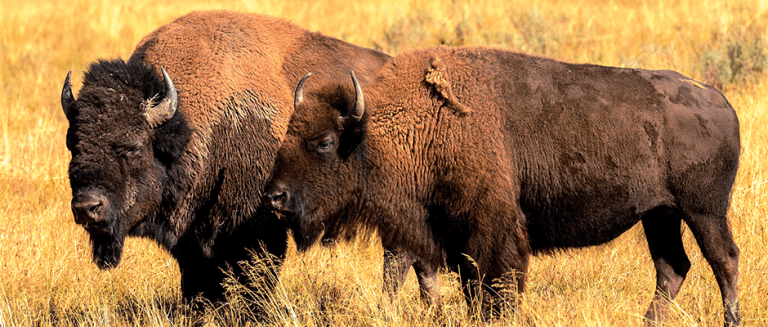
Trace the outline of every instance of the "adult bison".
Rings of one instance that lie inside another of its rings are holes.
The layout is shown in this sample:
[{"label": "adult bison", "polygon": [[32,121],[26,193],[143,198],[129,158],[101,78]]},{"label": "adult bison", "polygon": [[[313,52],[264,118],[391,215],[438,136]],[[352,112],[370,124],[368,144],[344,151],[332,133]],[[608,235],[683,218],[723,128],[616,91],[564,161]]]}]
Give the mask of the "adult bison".
[{"label": "adult bison", "polygon": [[189,13],[143,38],[127,63],[119,59],[92,63],[85,75],[83,85],[75,101],[68,74],[61,97],[62,106],[69,123],[66,142],[72,156],[69,173],[73,197],[71,203],[75,218],[90,234],[94,261],[102,270],[119,265],[125,236],[130,235],[154,239],[177,260],[180,269],[182,294],[187,299],[200,295],[212,301],[223,300],[222,282],[229,267],[241,278],[243,273],[236,262],[250,259],[249,250],[282,258],[286,250],[287,228],[285,224],[260,211],[259,200],[292,111],[294,85],[307,70],[315,71],[319,81],[346,80],[349,69],[359,71],[366,82],[389,57],[381,52],[359,47],[316,33],[309,32],[284,20],[264,16],[223,11]]},{"label": "adult bison", "polygon": [[[317,235],[318,228],[350,233],[361,226],[378,231],[385,247],[398,247],[424,278],[432,278],[441,265],[458,271],[468,299],[482,295],[486,315],[506,300],[503,291],[524,289],[530,254],[597,245],[613,240],[638,222],[642,222],[656,270],[657,288],[645,318],[652,325],[664,318],[690,267],[680,235],[681,221],[686,221],[712,268],[722,294],[726,326],[739,324],[737,286],[739,250],[733,240],[726,218],[731,188],[736,175],[740,148],[738,121],[733,109],[720,92],[673,72],[569,64],[495,49],[437,47],[396,56],[363,91],[353,76],[354,90],[338,83],[308,83],[306,98],[301,83],[296,92],[298,100],[263,199],[267,207],[293,216],[299,225],[295,235]],[[427,295],[438,296],[434,288]]]}]

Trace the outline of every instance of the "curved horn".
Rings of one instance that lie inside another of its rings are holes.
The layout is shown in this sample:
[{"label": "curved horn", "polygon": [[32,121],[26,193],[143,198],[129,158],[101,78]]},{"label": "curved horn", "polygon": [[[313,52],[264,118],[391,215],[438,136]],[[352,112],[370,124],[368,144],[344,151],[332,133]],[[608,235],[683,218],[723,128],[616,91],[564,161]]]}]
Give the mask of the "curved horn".
[{"label": "curved horn", "polygon": [[61,104],[66,117],[68,117],[71,111],[73,105],[75,101],[73,94],[71,90],[71,71],[69,71],[66,77],[63,88],[61,96]]},{"label": "curved horn", "polygon": [[339,123],[344,126],[350,123],[354,123],[358,122],[362,119],[364,111],[364,98],[362,89],[355,76],[354,70],[350,72],[356,95],[355,105],[353,109],[343,116],[339,118]]},{"label": "curved horn", "polygon": [[[161,69],[164,79],[166,87],[166,96],[156,105],[147,107],[144,114],[147,120],[152,128],[158,127],[168,121],[174,115],[177,108],[178,100],[178,96],[174,85],[171,79],[165,69],[162,66]],[[147,101],[151,102],[152,98]]]},{"label": "curved horn", "polygon": [[306,80],[313,74],[310,72],[305,75],[302,78],[299,82],[296,88],[295,92],[294,105],[294,110],[303,100],[303,90]]}]

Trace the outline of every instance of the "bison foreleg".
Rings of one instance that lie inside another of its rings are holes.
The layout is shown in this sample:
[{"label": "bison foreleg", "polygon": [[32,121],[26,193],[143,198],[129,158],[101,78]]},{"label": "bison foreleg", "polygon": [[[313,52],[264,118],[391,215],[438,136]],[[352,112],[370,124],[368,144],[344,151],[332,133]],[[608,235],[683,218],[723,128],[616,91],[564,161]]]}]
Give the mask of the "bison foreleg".
[{"label": "bison foreleg", "polygon": [[390,297],[393,302],[397,299],[400,289],[404,283],[410,269],[413,265],[419,284],[421,298],[428,306],[440,308],[441,302],[439,292],[437,274],[437,268],[419,262],[417,258],[408,252],[397,249],[385,249],[384,254],[383,275],[384,285],[384,289]]},{"label": "bison foreleg", "polygon": [[400,251],[397,249],[385,249],[384,252],[383,273],[384,289],[393,301],[397,298],[400,289],[403,284],[412,265],[417,260],[404,251]]},{"label": "bison foreleg", "polygon": [[226,275],[216,265],[205,259],[201,258],[196,261],[179,260],[179,264],[181,279],[181,289],[183,298],[196,309],[202,309],[199,300],[203,300],[204,302],[215,303],[225,300],[224,290],[221,284]]},{"label": "bison foreleg", "polygon": [[652,301],[645,315],[646,325],[654,326],[666,319],[670,302],[677,295],[691,265],[683,246],[681,234],[681,215],[671,209],[661,208],[650,212],[643,217],[642,221],[649,248],[656,269],[656,290]]},{"label": "bison foreleg", "polygon": [[437,268],[418,261],[416,261],[413,266],[418,280],[421,300],[431,307],[439,311],[441,310],[442,306],[439,290],[439,286],[437,274]]},{"label": "bison foreleg", "polygon": [[[448,260],[458,268],[468,306],[469,316],[474,315],[477,310],[476,304],[480,304],[483,319],[490,319],[502,313],[504,309],[515,309],[518,301],[518,294],[524,292],[530,255],[530,249],[522,229],[513,227],[508,229],[498,229],[500,232],[489,235],[472,235],[469,240],[465,251],[458,256],[450,254]],[[484,240],[488,242],[483,244],[478,240]]]}]

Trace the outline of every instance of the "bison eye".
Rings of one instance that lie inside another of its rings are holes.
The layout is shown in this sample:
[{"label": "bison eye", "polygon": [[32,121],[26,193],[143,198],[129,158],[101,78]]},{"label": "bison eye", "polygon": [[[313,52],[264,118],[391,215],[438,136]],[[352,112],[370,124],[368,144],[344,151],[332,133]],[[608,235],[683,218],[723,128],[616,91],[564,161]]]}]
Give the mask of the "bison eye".
[{"label": "bison eye", "polygon": [[319,152],[326,152],[332,149],[333,142],[331,141],[333,140],[325,140],[321,142],[316,146],[315,150]]},{"label": "bison eye", "polygon": [[335,135],[332,133],[326,133],[308,142],[308,149],[313,152],[324,158],[329,159],[333,154],[335,150]]},{"label": "bison eye", "polygon": [[131,150],[126,152],[125,155],[127,157],[134,157],[140,153],[141,148],[136,148],[138,149]]},{"label": "bison eye", "polygon": [[144,149],[144,145],[140,145],[132,147],[126,150],[123,154],[124,157],[130,159],[135,157],[140,154],[140,152]]}]

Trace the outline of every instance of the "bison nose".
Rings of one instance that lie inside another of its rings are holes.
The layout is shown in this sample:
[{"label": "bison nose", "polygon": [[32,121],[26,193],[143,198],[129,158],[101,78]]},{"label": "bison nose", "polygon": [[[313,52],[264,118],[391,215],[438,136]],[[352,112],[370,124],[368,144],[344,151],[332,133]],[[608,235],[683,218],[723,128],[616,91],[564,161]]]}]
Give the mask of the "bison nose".
[{"label": "bison nose", "polygon": [[91,193],[80,194],[74,197],[71,204],[71,207],[75,217],[75,222],[83,225],[104,222],[104,211],[106,199],[102,196],[89,192]]},{"label": "bison nose", "polygon": [[290,200],[290,193],[283,187],[275,187],[269,187],[262,198],[262,201],[266,208],[270,210],[279,211],[286,211],[288,204]]}]

